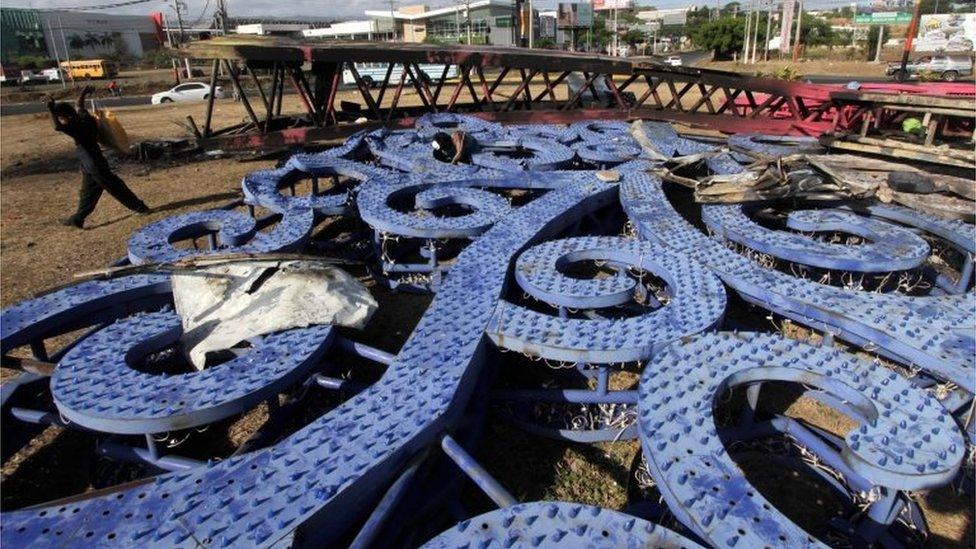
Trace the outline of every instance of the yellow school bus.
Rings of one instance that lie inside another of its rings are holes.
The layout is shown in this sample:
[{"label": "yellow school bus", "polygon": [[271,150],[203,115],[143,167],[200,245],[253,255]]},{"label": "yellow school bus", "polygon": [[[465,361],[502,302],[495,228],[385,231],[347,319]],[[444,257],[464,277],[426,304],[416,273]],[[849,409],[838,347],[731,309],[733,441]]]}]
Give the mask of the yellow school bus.
[{"label": "yellow school bus", "polygon": [[76,79],[114,78],[118,72],[114,63],[108,60],[96,59],[94,60],[65,61],[60,64],[61,68],[69,78]]}]

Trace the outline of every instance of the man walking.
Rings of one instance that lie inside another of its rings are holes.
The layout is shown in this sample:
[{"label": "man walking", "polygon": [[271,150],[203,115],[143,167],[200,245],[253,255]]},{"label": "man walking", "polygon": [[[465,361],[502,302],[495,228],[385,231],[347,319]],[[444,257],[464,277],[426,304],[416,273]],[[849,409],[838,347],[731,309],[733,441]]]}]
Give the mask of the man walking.
[{"label": "man walking", "polygon": [[97,120],[85,109],[85,98],[92,90],[91,86],[86,86],[79,97],[76,108],[68,103],[57,103],[49,97],[46,104],[50,112],[55,130],[64,133],[73,139],[80,162],[80,168],[83,175],[78,208],[74,214],[61,222],[65,225],[82,228],[86,217],[93,212],[103,191],[107,191],[113,197],[129,209],[140,214],[149,213],[150,209],[127,187],[123,180],[113,173],[98,144],[98,129]]}]

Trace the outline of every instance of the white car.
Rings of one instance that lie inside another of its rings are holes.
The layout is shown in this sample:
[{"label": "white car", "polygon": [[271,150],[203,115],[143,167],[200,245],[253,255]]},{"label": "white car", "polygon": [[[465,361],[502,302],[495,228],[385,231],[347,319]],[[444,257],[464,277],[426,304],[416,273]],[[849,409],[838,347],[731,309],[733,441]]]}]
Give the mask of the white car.
[{"label": "white car", "polygon": [[63,78],[64,74],[61,68],[52,68],[41,71],[41,76],[49,82],[60,82]]},{"label": "white car", "polygon": [[[209,84],[198,82],[188,82],[174,87],[169,90],[157,93],[151,96],[151,104],[158,104],[174,102],[180,102],[201,101],[209,98],[211,91]],[[219,99],[226,97],[221,87],[216,85],[214,92],[214,97]]]},{"label": "white car", "polygon": [[681,56],[673,55],[666,58],[664,62],[666,65],[675,66],[682,66],[683,62]]}]

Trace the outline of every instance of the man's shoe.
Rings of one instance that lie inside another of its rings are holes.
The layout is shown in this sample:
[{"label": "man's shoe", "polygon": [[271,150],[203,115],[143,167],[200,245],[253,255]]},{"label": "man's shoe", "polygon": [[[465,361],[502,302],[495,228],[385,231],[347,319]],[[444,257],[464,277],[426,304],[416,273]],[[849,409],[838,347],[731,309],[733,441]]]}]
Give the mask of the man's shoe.
[{"label": "man's shoe", "polygon": [[73,217],[69,217],[60,220],[60,223],[65,226],[76,227],[74,228],[83,229],[83,220],[78,220]]}]

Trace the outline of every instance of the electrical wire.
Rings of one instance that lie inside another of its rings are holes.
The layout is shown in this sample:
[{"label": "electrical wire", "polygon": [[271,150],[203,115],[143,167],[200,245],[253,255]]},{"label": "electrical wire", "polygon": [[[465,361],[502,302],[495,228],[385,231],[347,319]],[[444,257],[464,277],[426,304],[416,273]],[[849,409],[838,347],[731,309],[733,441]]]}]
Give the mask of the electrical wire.
[{"label": "electrical wire", "polygon": [[207,0],[199,16],[195,19],[188,23],[187,26],[192,28],[203,21],[207,18],[207,11],[210,5],[211,0]]}]

